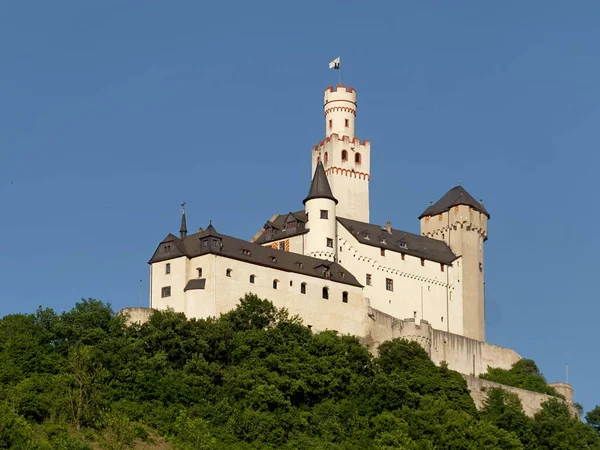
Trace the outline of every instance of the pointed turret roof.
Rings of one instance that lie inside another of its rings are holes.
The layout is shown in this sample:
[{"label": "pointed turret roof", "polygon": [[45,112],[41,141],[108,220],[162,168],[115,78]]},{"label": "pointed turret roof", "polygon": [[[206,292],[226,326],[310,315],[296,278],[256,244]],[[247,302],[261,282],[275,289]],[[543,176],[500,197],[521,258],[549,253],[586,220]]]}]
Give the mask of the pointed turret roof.
[{"label": "pointed turret roof", "polygon": [[319,198],[323,198],[333,200],[337,205],[338,201],[333,195],[325,173],[323,165],[321,161],[319,161],[316,168],[307,197],[303,201],[303,205],[309,200]]},{"label": "pointed turret roof", "polygon": [[181,239],[185,238],[187,235],[187,227],[186,218],[185,209],[183,209],[182,214],[181,224],[180,229],[180,235]]},{"label": "pointed turret roof", "polygon": [[434,204],[428,207],[419,217],[419,219],[428,216],[436,215],[448,211],[451,207],[459,205],[466,205],[484,214],[490,219],[490,215],[482,203],[476,201],[462,186],[456,186],[451,189],[441,198]]}]

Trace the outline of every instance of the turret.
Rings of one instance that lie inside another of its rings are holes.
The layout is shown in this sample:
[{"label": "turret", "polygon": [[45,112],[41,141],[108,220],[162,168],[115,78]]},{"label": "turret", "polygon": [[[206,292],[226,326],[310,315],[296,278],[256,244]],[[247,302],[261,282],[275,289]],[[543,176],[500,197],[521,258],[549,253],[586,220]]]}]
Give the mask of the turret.
[{"label": "turret", "polygon": [[309,231],[306,236],[304,253],[307,255],[332,261],[336,261],[336,234],[336,228],[337,224],[336,213],[336,206],[338,201],[333,195],[324,170],[322,162],[318,162],[307,197],[303,201],[307,218],[306,227]]},{"label": "turret", "polygon": [[339,216],[364,222],[369,222],[369,191],[370,169],[370,142],[362,141],[355,137],[356,101],[356,92],[353,88],[338,84],[335,89],[331,87],[325,90],[324,97],[325,139],[313,147],[312,162],[312,173],[314,174],[319,160],[323,163],[325,172],[334,195],[339,201],[337,212]]},{"label": "turret", "polygon": [[461,185],[451,189],[437,202],[426,209],[419,217],[421,224],[421,235],[444,241],[459,258],[454,263],[450,270],[457,271],[457,279],[461,284],[462,288],[463,312],[463,334],[467,337],[485,342],[485,301],[484,278],[484,243],[487,239],[487,223],[490,216],[483,204],[475,200]]}]

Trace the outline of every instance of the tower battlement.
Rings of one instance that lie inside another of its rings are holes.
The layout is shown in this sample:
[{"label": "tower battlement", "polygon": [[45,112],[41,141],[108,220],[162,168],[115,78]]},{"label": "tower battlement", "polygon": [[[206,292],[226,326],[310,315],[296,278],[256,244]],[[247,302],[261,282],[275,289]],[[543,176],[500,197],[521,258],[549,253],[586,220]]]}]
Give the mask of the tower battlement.
[{"label": "tower battlement", "polygon": [[357,145],[364,148],[370,147],[370,140],[365,140],[361,141],[358,137],[351,137],[347,135],[343,135],[341,136],[337,133],[333,133],[313,147],[313,151],[318,149],[322,147],[327,143],[331,141],[337,141],[349,144]]}]

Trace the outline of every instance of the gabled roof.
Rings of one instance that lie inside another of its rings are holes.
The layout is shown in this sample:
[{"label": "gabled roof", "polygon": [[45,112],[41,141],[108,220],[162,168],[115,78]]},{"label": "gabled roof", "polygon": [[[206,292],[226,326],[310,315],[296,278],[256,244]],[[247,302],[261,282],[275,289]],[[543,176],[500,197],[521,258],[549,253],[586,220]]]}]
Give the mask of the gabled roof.
[{"label": "gabled roof", "polygon": [[388,232],[386,228],[381,226],[338,217],[337,220],[341,224],[351,233],[354,238],[362,244],[368,245],[392,251],[406,254],[449,265],[458,258],[448,246],[445,242],[431,238],[395,229],[391,229],[391,233]]},{"label": "gabled roof", "polygon": [[[262,233],[254,242],[258,244],[263,244],[307,233],[309,231],[305,228],[306,218],[306,213],[303,211],[292,212],[285,214],[278,215],[273,221],[267,221],[265,224],[265,228],[270,225],[271,229],[270,233],[263,231]],[[291,215],[295,218],[297,223],[295,228],[287,228],[285,225],[290,215]]]},{"label": "gabled roof", "polygon": [[419,217],[419,219],[428,216],[440,214],[449,210],[454,206],[462,205],[466,205],[486,215],[489,219],[490,215],[485,208],[482,203],[478,202],[461,186],[456,186],[451,189],[441,198],[434,204],[428,207]]},{"label": "gabled roof", "polygon": [[[221,234],[216,231],[211,225],[207,230],[190,235],[181,240],[169,234],[169,242],[177,243],[185,250],[183,254],[174,254],[172,246],[169,252],[165,251],[163,242],[157,249],[149,262],[151,264],[183,256],[191,258],[208,254],[213,254],[271,268],[329,280],[340,283],[361,287],[363,287],[352,274],[339,264],[330,261],[275,249]],[[327,271],[323,270],[323,266],[328,267]]]},{"label": "gabled roof", "polygon": [[337,205],[338,201],[333,195],[325,173],[323,165],[321,161],[319,161],[316,168],[307,197],[303,201],[303,205],[309,200],[319,198],[323,198],[333,200]]}]

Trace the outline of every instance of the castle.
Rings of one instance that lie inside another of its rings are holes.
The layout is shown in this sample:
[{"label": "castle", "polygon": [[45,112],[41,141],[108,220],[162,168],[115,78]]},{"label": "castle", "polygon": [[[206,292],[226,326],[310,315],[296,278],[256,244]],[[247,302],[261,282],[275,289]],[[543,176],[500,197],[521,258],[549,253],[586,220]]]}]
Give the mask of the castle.
[{"label": "castle", "polygon": [[[250,291],[299,316],[313,331],[332,330],[355,335],[374,350],[384,340],[401,337],[419,341],[436,363],[446,362],[451,369],[474,376],[486,371],[488,366],[508,368],[521,357],[515,351],[485,343],[484,244],[488,237],[489,211],[461,186],[454,187],[420,214],[420,235],[393,228],[391,224],[377,225],[369,223],[369,192],[371,148],[369,141],[357,139],[354,134],[357,109],[357,93],[353,88],[340,85],[324,90],[325,139],[312,148],[312,180],[302,210],[273,215],[249,241],[221,234],[212,225],[188,235],[185,209],[182,214],[179,236],[168,234],[158,246],[151,259],[150,301],[152,309],[172,308],[196,319],[217,316],[234,308],[241,297]],[[562,390],[572,401],[572,389],[567,384]]]}]

